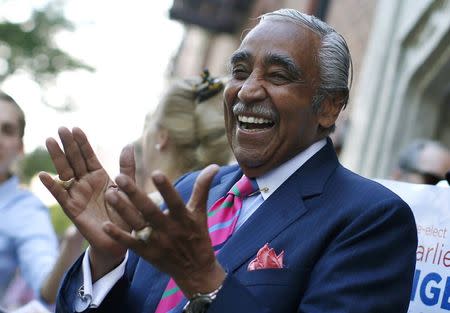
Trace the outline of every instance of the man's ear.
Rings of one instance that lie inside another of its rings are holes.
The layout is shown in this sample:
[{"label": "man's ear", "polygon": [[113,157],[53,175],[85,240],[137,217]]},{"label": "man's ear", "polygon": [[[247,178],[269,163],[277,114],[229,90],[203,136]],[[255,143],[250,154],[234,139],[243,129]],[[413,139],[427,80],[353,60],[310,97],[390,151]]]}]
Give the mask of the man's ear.
[{"label": "man's ear", "polygon": [[19,156],[23,156],[25,153],[24,149],[24,145],[23,140],[21,140],[20,145],[18,150],[18,154]]},{"label": "man's ear", "polygon": [[332,127],[335,123],[340,113],[346,102],[347,96],[343,91],[338,93],[330,94],[322,101],[318,114],[318,121],[320,126],[326,129],[327,128]]}]

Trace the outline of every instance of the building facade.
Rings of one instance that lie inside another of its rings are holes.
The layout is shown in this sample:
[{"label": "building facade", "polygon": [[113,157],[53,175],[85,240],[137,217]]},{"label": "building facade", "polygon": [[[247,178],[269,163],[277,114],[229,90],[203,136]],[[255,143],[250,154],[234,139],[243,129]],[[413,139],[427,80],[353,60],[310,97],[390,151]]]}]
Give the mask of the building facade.
[{"label": "building facade", "polygon": [[[254,0],[190,1],[174,0],[174,6],[195,2],[199,13],[202,9],[211,10],[210,3],[221,3],[223,7],[215,9],[214,13],[196,23],[195,16],[190,15],[186,24],[186,32],[172,68],[171,76],[184,77],[198,74],[204,68],[208,68],[213,75],[227,75],[228,58],[238,46],[242,37],[256,22],[256,17],[266,12],[285,7],[289,7],[320,16],[346,38],[352,55],[354,79],[349,104],[337,124],[336,141],[341,141],[342,146],[341,161],[352,170],[369,177],[387,178],[401,148],[411,140],[418,137],[437,139],[450,147],[450,43],[450,0],[401,0],[397,1],[383,0],[327,0]],[[235,23],[227,31],[211,25],[215,20],[220,21],[228,15]],[[233,5],[239,5],[240,15],[233,14]]]}]

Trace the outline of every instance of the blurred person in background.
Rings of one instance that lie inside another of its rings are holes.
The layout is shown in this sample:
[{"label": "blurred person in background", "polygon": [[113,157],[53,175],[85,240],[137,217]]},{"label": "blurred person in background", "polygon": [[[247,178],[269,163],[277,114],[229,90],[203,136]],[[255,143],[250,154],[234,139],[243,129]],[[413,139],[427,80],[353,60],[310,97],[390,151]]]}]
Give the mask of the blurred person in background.
[{"label": "blurred person in background", "polygon": [[141,188],[145,187],[144,186],[144,181],[145,177],[144,176],[143,161],[142,140],[142,135],[141,137],[134,141],[131,145],[133,147],[135,163],[135,181],[137,185]]},{"label": "blurred person in background", "polygon": [[67,231],[61,246],[61,254],[58,247],[58,240],[51,222],[48,209],[37,197],[20,185],[19,179],[13,172],[13,165],[24,152],[23,138],[25,127],[25,116],[23,111],[12,97],[0,91],[0,302],[11,308],[33,299],[40,299],[46,304],[54,303],[58,287],[65,270],[72,264],[81,251],[82,238],[81,234],[72,228]]},{"label": "blurred person in background", "polygon": [[143,133],[139,145],[135,145],[137,185],[152,196],[156,202],[161,203],[162,199],[156,189],[151,178],[151,174],[154,170],[158,169],[165,173],[171,181],[188,172],[201,169],[212,163],[224,165],[229,163],[232,155],[227,140],[223,118],[223,97],[224,79],[212,78],[206,69],[201,76],[187,79],[178,79],[171,82],[168,88],[153,114],[148,114],[145,121]]},{"label": "blurred person in background", "polygon": [[438,141],[426,139],[416,139],[406,146],[400,153],[397,164],[391,175],[392,179],[411,183],[435,185],[445,180],[446,175],[450,170],[450,150]]}]

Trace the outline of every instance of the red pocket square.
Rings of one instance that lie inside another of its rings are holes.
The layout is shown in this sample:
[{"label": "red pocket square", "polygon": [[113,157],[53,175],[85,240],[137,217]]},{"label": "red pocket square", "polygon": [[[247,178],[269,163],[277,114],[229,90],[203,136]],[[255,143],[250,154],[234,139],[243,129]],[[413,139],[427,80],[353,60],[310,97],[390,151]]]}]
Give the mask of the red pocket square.
[{"label": "red pocket square", "polygon": [[283,268],[283,262],[284,250],[277,256],[274,250],[268,246],[267,242],[258,252],[256,258],[249,263],[248,267],[248,271],[251,271],[260,269],[279,268]]}]

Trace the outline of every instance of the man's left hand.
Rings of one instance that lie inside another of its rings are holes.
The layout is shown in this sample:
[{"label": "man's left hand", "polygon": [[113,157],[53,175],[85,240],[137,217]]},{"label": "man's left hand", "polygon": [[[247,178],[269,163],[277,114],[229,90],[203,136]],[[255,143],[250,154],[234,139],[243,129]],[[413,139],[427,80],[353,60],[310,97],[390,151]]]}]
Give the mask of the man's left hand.
[{"label": "man's left hand", "polygon": [[151,178],[164,199],[169,209],[164,212],[142,191],[136,185],[130,177],[123,175],[118,176],[116,180],[119,190],[115,189],[108,190],[105,195],[107,201],[131,227],[137,231],[144,225],[150,226],[151,230],[150,236],[145,240],[139,239],[110,222],[104,224],[103,228],[109,236],[132,250],[159,269],[172,277],[188,299],[196,293],[208,293],[218,288],[223,282],[225,278],[225,272],[218,262],[213,251],[207,225],[207,210],[206,206],[208,194],[212,180],[218,170],[218,165],[210,165],[202,171],[196,180],[191,197],[186,205],[167,177],[161,172],[154,172]]}]

